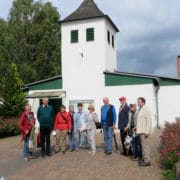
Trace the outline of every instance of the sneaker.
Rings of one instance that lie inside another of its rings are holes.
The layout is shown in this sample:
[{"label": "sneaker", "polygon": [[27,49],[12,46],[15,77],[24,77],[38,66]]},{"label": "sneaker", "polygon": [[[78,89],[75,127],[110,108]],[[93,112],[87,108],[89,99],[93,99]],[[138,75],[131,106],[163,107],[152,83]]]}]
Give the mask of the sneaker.
[{"label": "sneaker", "polygon": [[110,151],[105,154],[107,155],[111,155],[113,153]]},{"label": "sneaker", "polygon": [[93,153],[91,152],[93,151],[89,151],[89,154]]},{"label": "sneaker", "polygon": [[53,155],[51,153],[47,153],[47,156],[51,157]]},{"label": "sneaker", "polygon": [[79,148],[84,148],[84,145],[80,144],[82,145],[79,145]]},{"label": "sneaker", "polygon": [[152,165],[151,164],[150,162],[146,162],[144,161],[140,163],[137,164],[142,167],[143,165],[143,167],[148,166]]},{"label": "sneaker", "polygon": [[24,161],[29,161],[28,157],[26,157],[25,156]]},{"label": "sneaker", "polygon": [[34,156],[28,156],[28,159],[36,159],[36,157]]}]

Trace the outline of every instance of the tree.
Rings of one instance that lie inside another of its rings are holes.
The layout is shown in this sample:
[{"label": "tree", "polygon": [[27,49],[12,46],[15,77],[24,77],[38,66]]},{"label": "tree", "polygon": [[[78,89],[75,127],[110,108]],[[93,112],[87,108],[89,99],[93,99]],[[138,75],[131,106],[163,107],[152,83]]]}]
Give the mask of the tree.
[{"label": "tree", "polygon": [[[5,59],[5,39],[6,35],[7,25],[6,21],[5,21],[2,19],[0,19],[0,77],[3,77],[5,74],[8,64],[8,63]],[[1,87],[3,86],[1,80],[0,81],[0,95],[1,93],[1,89],[2,91]]]},{"label": "tree", "polygon": [[48,78],[60,74],[60,28],[58,23],[60,16],[56,8],[52,6],[49,2],[45,4],[39,1],[34,3],[33,0],[14,0],[13,5],[10,11],[8,20],[7,24],[7,35],[5,40],[7,53],[5,59],[8,61],[12,61],[17,64],[19,70],[20,76],[26,84],[27,83],[41,79]]},{"label": "tree", "polygon": [[9,68],[7,72],[6,76],[0,78],[3,83],[2,91],[4,100],[4,104],[2,105],[0,105],[0,114],[5,117],[18,117],[22,111],[23,108],[26,103],[26,98],[25,100],[26,95],[25,94],[22,90],[23,84],[22,80],[20,78],[19,74],[17,70],[17,67],[15,63],[12,63]]},{"label": "tree", "polygon": [[34,32],[34,38],[37,44],[36,53],[35,52],[36,61],[34,62],[34,66],[37,71],[38,71],[39,75],[39,79],[41,79],[51,77],[54,75],[56,75],[60,74],[60,28],[58,23],[59,19],[59,15],[57,11],[57,9],[52,7],[51,3],[46,3],[45,5],[41,7],[40,11],[39,11],[34,14],[32,31]]}]

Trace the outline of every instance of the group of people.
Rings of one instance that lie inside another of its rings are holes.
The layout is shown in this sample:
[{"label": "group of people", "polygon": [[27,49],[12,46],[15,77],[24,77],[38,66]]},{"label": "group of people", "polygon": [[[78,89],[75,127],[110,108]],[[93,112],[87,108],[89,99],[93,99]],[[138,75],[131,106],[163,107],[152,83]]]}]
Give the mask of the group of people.
[{"label": "group of people", "polygon": [[[152,125],[151,114],[149,110],[145,104],[146,102],[145,98],[141,97],[137,98],[137,102],[139,109],[137,107],[136,103],[131,103],[129,107],[126,101],[126,97],[123,96],[119,98],[120,104],[120,106],[118,114],[118,129],[120,130],[120,134],[123,152],[122,150],[121,155],[127,156],[127,155],[131,154],[133,160],[138,160],[138,165],[141,166],[149,166],[151,165],[150,160],[150,151],[149,136],[151,132]],[[112,153],[113,131],[116,127],[116,114],[115,109],[113,105],[109,104],[109,100],[108,98],[104,98],[103,100],[104,104],[101,109],[101,122],[103,129],[105,146],[105,150],[104,153],[108,154],[106,155],[111,155]],[[126,146],[126,140],[127,136],[131,136],[132,139],[131,146]]]},{"label": "group of people", "polygon": [[[81,148],[85,148],[90,149],[89,153],[95,156],[96,152],[96,143],[95,139],[96,133],[96,126],[99,122],[98,116],[95,112],[95,108],[93,104],[89,104],[88,108],[88,112],[84,112],[82,103],[77,103],[77,112],[74,112],[74,106],[72,105],[69,106],[69,110],[67,113],[65,105],[62,105],[55,118],[53,108],[48,102],[48,98],[42,98],[42,105],[38,109],[37,116],[37,120],[31,111],[31,107],[29,104],[25,106],[25,110],[22,114],[19,121],[19,128],[21,132],[22,136],[22,140],[24,140],[23,154],[24,160],[28,161],[30,159],[34,158],[31,151],[29,151],[29,147],[30,141],[35,139],[35,132],[36,122],[38,122],[40,126],[40,137],[41,153],[41,157],[52,156],[50,144],[50,138],[51,134],[56,137],[55,152],[57,154],[60,150],[64,155],[67,149],[66,140],[68,135],[68,144],[70,151],[77,151]],[[126,97],[123,96],[119,98],[120,104],[118,115],[118,129],[120,130],[120,134],[122,145],[123,152],[122,150],[121,154],[125,156],[131,155],[133,160],[138,160],[139,166],[150,166],[150,154],[149,137],[151,129],[151,114],[149,110],[145,104],[146,100],[142,97],[138,98],[137,103],[139,108],[137,108],[136,103],[131,103],[129,106],[126,101]],[[109,103],[109,99],[106,97],[102,99],[104,104],[101,108],[101,115],[100,122],[103,130],[104,138],[104,152],[107,156],[112,154],[113,135],[116,128],[116,123],[117,117],[115,107]],[[126,140],[127,136],[131,136],[132,140],[130,148],[126,146]]]}]

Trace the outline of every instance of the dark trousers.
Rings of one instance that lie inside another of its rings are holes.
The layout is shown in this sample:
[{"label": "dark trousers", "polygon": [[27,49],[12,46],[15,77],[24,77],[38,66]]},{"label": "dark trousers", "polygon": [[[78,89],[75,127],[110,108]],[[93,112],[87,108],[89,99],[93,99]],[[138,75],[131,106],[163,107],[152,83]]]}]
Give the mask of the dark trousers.
[{"label": "dark trousers", "polygon": [[123,130],[120,130],[121,141],[123,149],[123,154],[126,154],[126,149],[124,144],[125,138],[127,134],[128,133]]},{"label": "dark trousers", "polygon": [[[42,155],[49,154],[50,154],[50,138],[51,128],[50,127],[46,127],[42,126],[40,127],[41,141],[41,153]],[[45,145],[46,143],[46,147]]]},{"label": "dark trousers", "polygon": [[139,136],[135,136],[134,138],[133,136],[132,145],[132,153],[134,154],[132,154],[134,158],[138,158],[137,157],[141,159],[142,157],[142,152],[141,147],[140,140]]}]

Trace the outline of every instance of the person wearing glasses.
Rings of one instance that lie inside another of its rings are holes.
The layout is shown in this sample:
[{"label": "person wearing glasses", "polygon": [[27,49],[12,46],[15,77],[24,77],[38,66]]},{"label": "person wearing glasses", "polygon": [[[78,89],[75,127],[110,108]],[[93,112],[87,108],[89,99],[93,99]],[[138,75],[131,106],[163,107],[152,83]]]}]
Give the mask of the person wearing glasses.
[{"label": "person wearing glasses", "polygon": [[95,139],[96,131],[96,127],[95,123],[98,122],[99,122],[98,117],[98,116],[95,112],[94,113],[95,109],[94,105],[90,104],[88,107],[88,111],[89,111],[85,117],[87,129],[88,136],[90,143],[91,151],[89,151],[90,154],[95,155],[96,153],[96,144]]}]

